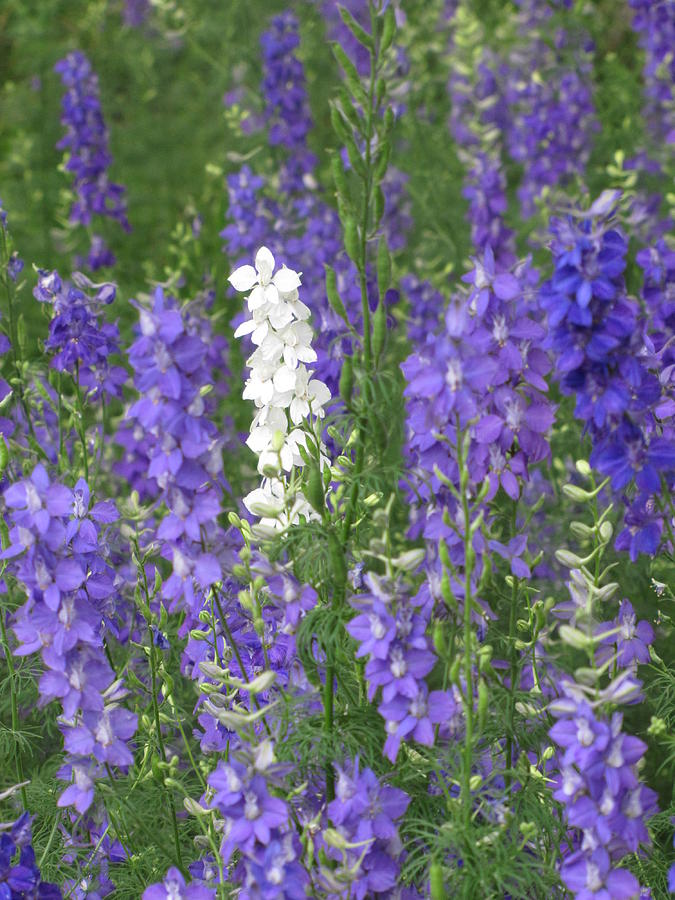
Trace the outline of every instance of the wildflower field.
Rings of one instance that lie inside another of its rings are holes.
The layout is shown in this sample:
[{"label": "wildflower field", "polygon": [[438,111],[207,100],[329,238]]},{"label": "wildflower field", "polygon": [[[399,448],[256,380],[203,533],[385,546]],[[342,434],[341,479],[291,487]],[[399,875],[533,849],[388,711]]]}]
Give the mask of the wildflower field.
[{"label": "wildflower field", "polygon": [[0,900],[370,900],[552,898],[663,900],[675,890],[675,0],[223,0],[0,0]]}]

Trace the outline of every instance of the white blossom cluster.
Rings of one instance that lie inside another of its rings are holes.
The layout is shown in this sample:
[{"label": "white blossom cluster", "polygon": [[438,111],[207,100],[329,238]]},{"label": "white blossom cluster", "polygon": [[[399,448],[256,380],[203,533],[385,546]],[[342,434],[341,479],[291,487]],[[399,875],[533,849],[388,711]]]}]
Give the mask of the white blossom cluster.
[{"label": "white blossom cluster", "polygon": [[237,268],[228,279],[237,291],[250,291],[246,302],[251,316],[236,329],[235,338],[249,334],[256,348],[246,363],[250,371],[243,394],[244,399],[251,399],[257,408],[246,444],[258,455],[258,471],[264,476],[261,486],[245,497],[243,502],[249,511],[262,517],[260,526],[278,529],[297,522],[300,514],[309,519],[317,516],[300,490],[289,492],[286,474],[305,464],[297,448],[306,446],[306,434],[302,424],[324,416],[324,407],[332,397],[325,383],[311,377],[312,371],[305,368],[318,358],[311,345],[313,332],[309,322],[310,310],[299,298],[300,274],[284,266],[274,273],[275,260],[270,250],[263,246],[256,254],[255,266],[245,265]]}]

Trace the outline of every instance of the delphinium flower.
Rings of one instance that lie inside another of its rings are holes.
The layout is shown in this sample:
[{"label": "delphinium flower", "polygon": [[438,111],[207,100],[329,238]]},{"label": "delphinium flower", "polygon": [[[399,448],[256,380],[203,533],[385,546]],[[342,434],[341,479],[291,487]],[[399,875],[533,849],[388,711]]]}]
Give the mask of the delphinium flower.
[{"label": "delphinium flower", "polygon": [[407,335],[412,347],[417,347],[431,341],[438,330],[441,316],[445,309],[446,301],[442,294],[434,288],[428,280],[421,280],[413,275],[404,275],[399,282],[402,295],[407,299],[409,307],[407,321]]},{"label": "delphinium flower", "polygon": [[639,884],[634,875],[616,865],[627,855],[637,852],[640,845],[651,843],[645,822],[656,810],[656,794],[640,782],[636,766],[646,751],[646,745],[637,738],[622,732],[622,713],[614,712],[610,719],[598,710],[599,704],[574,683],[563,683],[561,697],[550,704],[549,709],[557,719],[549,734],[561,750],[560,773],[555,782],[554,798],[564,805],[566,822],[580,833],[577,850],[563,859],[560,877],[575,896],[594,896],[604,888],[606,897],[633,897],[639,893]]},{"label": "delphinium flower", "polygon": [[[62,102],[62,123],[67,131],[56,147],[67,150],[66,170],[73,173],[76,198],[71,207],[70,222],[91,226],[94,215],[114,219],[126,230],[130,230],[123,187],[109,180],[108,169],[112,161],[109,146],[109,136],[100,105],[98,78],[85,54],[80,51],[74,51],[58,62],[55,67],[66,89]],[[101,237],[94,236],[88,263],[93,270],[102,264],[109,265],[114,258],[105,248]]]},{"label": "delphinium flower", "polygon": [[113,571],[107,559],[103,528],[118,518],[114,505],[106,501],[92,504],[88,486],[82,478],[73,490],[52,480],[40,463],[28,477],[9,485],[3,495],[8,514],[9,546],[2,552],[10,573],[23,587],[28,600],[16,613],[12,626],[19,643],[17,656],[39,652],[46,669],[38,684],[41,704],[58,699],[62,707],[61,725],[67,760],[59,775],[72,782],[61,795],[58,805],[75,807],[81,814],[87,811],[94,799],[94,782],[104,765],[127,768],[134,759],[126,743],[136,731],[136,716],[119,704],[126,692],[110,666],[105,651],[106,624],[115,618],[117,589]]},{"label": "delphinium flower", "polygon": [[[657,810],[657,794],[640,782],[639,767],[647,748],[641,740],[624,732],[621,706],[640,702],[642,686],[636,675],[638,663],[650,660],[647,646],[655,635],[647,622],[637,623],[631,603],[624,599],[613,622],[602,621],[619,585],[608,580],[611,567],[603,568],[602,557],[611,541],[613,529],[605,513],[593,513],[593,527],[587,528],[598,567],[595,575],[579,563],[579,557],[565,549],[557,551],[558,560],[570,570],[569,601],[552,610],[567,620],[558,630],[562,643],[584,653],[589,663],[569,676],[553,664],[546,678],[557,695],[548,705],[548,710],[557,720],[548,733],[560,751],[554,763],[554,797],[562,804],[570,842],[563,852],[560,873],[565,886],[577,897],[633,897],[641,893],[637,878],[619,865],[625,858],[652,843],[645,823]],[[584,478],[592,478],[591,468],[585,462],[576,468]]]},{"label": "delphinium flower", "polygon": [[426,633],[431,610],[422,593],[413,598],[402,584],[389,583],[369,572],[364,578],[368,592],[351,596],[350,602],[359,614],[347,624],[347,631],[358,643],[357,658],[367,657],[364,675],[368,684],[368,697],[372,701],[381,689],[381,702],[378,709],[386,723],[387,739],[382,751],[393,763],[396,759],[402,740],[411,739],[428,746],[434,743],[434,725],[448,726],[456,712],[454,700],[449,692],[428,690],[425,679],[437,662]]},{"label": "delphinium flower", "polygon": [[452,106],[449,126],[457,145],[459,156],[466,169],[466,183],[462,193],[469,202],[468,218],[471,226],[471,243],[480,253],[489,245],[498,263],[508,266],[516,261],[513,231],[505,225],[504,217],[507,210],[506,185],[501,156],[500,128],[503,100],[494,72],[497,62],[489,52],[482,47],[482,28],[468,6],[461,6],[452,22],[453,53],[461,52],[462,66],[453,67],[448,86]]},{"label": "delphinium flower", "polygon": [[535,201],[548,189],[565,184],[583,172],[591,151],[593,136],[599,127],[594,108],[590,77],[592,45],[587,37],[579,34],[573,38],[562,28],[551,33],[551,9],[536,0],[520,4],[516,25],[523,39],[509,55],[504,81],[509,113],[506,131],[508,149],[513,159],[523,165],[523,175],[518,194],[523,215],[530,216],[535,212]]},{"label": "delphinium flower", "polygon": [[663,511],[658,502],[662,478],[670,485],[675,474],[675,444],[672,433],[672,379],[656,347],[667,353],[662,335],[655,335],[656,345],[639,327],[639,304],[627,294],[623,273],[627,262],[628,245],[618,223],[617,208],[620,193],[607,191],[596,200],[587,212],[552,220],[554,276],[541,287],[541,307],[547,312],[550,331],[549,345],[555,354],[562,392],[576,396],[575,413],[584,421],[594,445],[590,461],[602,474],[610,476],[613,490],[621,491],[634,480],[638,491],[628,504],[626,523],[629,533],[618,538],[634,559],[639,552],[655,553],[663,528]]},{"label": "delphinium flower", "polygon": [[261,93],[265,99],[265,119],[268,129],[268,138],[271,145],[283,147],[289,152],[280,177],[281,188],[288,192],[302,191],[306,187],[305,180],[310,177],[316,165],[316,158],[307,148],[307,136],[313,125],[305,87],[304,67],[295,54],[300,42],[298,19],[293,13],[285,12],[271,20],[270,26],[261,37],[264,74]]},{"label": "delphinium flower", "polygon": [[643,73],[647,103],[644,115],[656,149],[675,142],[675,62],[672,51],[675,40],[675,4],[670,0],[658,0],[654,2],[647,0],[630,0],[630,7],[635,13],[631,24],[638,35],[639,43],[645,54]]},{"label": "delphinium flower", "polygon": [[223,836],[220,851],[224,864],[229,863],[236,851],[239,857],[230,877],[243,887],[241,896],[255,900],[259,898],[301,897],[306,895],[307,873],[300,863],[301,847],[292,825],[289,805],[277,792],[283,785],[283,768],[275,762],[273,741],[265,739],[252,749],[235,752],[228,762],[220,761],[208,778],[207,805],[217,813],[223,822]]},{"label": "delphinium flower", "polygon": [[275,529],[296,523],[301,515],[308,519],[317,516],[300,490],[292,486],[287,476],[305,464],[298,447],[308,447],[303,425],[308,420],[313,427],[324,415],[323,408],[330,399],[330,392],[324,383],[312,377],[312,370],[307,368],[317,357],[311,345],[313,331],[308,322],[310,311],[299,298],[300,276],[286,266],[274,273],[275,259],[265,246],[256,253],[255,266],[245,265],[235,270],[229,279],[237,291],[251,291],[246,301],[252,318],[241,324],[235,333],[236,338],[249,333],[256,349],[247,362],[250,373],[243,394],[244,399],[252,399],[257,409],[247,444],[259,456],[258,471],[265,476],[260,487],[244,498],[244,504],[251,513],[261,517],[260,527]]},{"label": "delphinium flower", "polygon": [[470,290],[451,300],[438,338],[410,355],[402,367],[408,384],[405,393],[408,400],[408,451],[415,493],[425,505],[425,518],[418,528],[428,538],[446,537],[453,544],[458,542],[454,531],[440,522],[443,507],[455,511],[455,500],[439,480],[435,470],[454,481],[457,477],[456,461],[447,449],[455,444],[457,431],[471,427],[468,463],[472,483],[479,486],[486,476],[490,481],[490,497],[501,487],[512,499],[519,495],[519,480],[526,479],[528,466],[545,458],[549,451],[545,436],[553,421],[553,410],[546,398],[546,378],[551,362],[541,346],[546,333],[531,302],[537,275],[526,261],[510,271],[497,265],[489,246],[483,257],[474,259],[474,269],[464,278],[471,286]]},{"label": "delphinium flower", "polygon": [[597,655],[598,664],[609,658],[615,659],[617,669],[634,668],[637,663],[648,663],[650,659],[649,648],[654,639],[654,631],[649,622],[645,620],[638,621],[634,608],[629,600],[625,599],[621,604],[616,618],[610,623],[600,625],[598,630],[607,633],[608,627],[618,633],[610,633],[605,637]]},{"label": "delphinium flower", "polygon": [[215,890],[199,884],[187,884],[181,872],[176,867],[171,867],[162,882],[151,885],[144,890],[142,900],[213,900],[216,896]]},{"label": "delphinium flower", "polygon": [[57,885],[42,880],[32,845],[32,817],[25,811],[14,823],[0,824],[0,895],[7,900],[20,900],[20,898],[36,898],[36,900],[62,900],[62,892]]},{"label": "delphinium flower", "polygon": [[111,364],[110,357],[119,352],[119,333],[117,325],[103,321],[103,310],[115,300],[116,286],[109,283],[94,284],[80,272],[73,273],[73,283],[62,280],[57,271],[40,270],[34,296],[39,302],[52,304],[53,312],[45,347],[52,355],[50,366],[60,372],[68,372],[77,382],[78,386],[88,390],[91,400],[114,397],[121,398],[122,385],[126,382],[126,372],[122,367]]},{"label": "delphinium flower", "polygon": [[[359,758],[337,767],[336,796],[328,805],[327,814],[338,834],[324,833],[322,839],[328,858],[338,863],[336,868],[322,867],[321,874],[328,897],[336,899],[350,897],[360,900],[372,896],[398,897],[400,868],[404,858],[403,848],[399,837],[397,823],[407,810],[410,799],[403,790],[382,784],[372,769],[360,766]],[[403,895],[412,898],[418,896],[414,890]]]},{"label": "delphinium flower", "polygon": [[[355,267],[343,252],[339,216],[320,191],[315,175],[316,160],[307,143],[307,136],[313,125],[306,91],[304,68],[295,53],[299,43],[297,19],[291,13],[272,19],[270,27],[262,36],[264,74],[263,93],[265,103],[264,118],[270,125],[269,140],[284,153],[277,177],[266,177],[253,173],[247,164],[227,178],[229,201],[228,217],[231,221],[220,234],[224,239],[224,249],[235,264],[240,264],[253,257],[257,249],[265,243],[274,255],[286,253],[294,258],[305,275],[306,299],[318,328],[315,344],[317,374],[336,396],[342,360],[348,347],[346,326],[327,301],[324,284],[326,264],[335,268],[339,290],[352,321],[357,325],[360,314],[360,292]],[[242,321],[237,315],[233,323],[237,325]]]},{"label": "delphinium flower", "polygon": [[209,337],[202,332],[203,323],[199,315],[191,319],[188,306],[182,306],[157,286],[151,310],[139,305],[141,333],[128,352],[139,397],[128,410],[127,418],[139,432],[139,440],[146,466],[147,491],[166,505],[166,514],[157,527],[156,537],[160,542],[163,555],[172,562],[173,572],[163,585],[162,597],[170,602],[170,610],[184,609],[189,613],[186,631],[192,616],[198,616],[204,592],[222,576],[221,565],[212,547],[221,543],[222,530],[217,523],[223,491],[228,488],[223,472],[222,448],[224,439],[209,416],[211,407],[208,395],[203,395],[202,388],[211,383],[216,361],[209,347]]}]

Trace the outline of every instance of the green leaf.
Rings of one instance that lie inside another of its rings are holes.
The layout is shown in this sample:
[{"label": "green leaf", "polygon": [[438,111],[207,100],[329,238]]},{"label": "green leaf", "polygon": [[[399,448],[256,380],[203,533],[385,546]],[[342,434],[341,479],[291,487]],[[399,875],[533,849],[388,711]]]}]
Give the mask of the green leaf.
[{"label": "green leaf", "polygon": [[337,283],[336,274],[334,270],[331,266],[325,265],[325,275],[326,293],[331,307],[341,319],[345,322],[347,326],[351,328],[347,312],[337,289]]},{"label": "green leaf", "polygon": [[332,46],[334,54],[344,73],[346,83],[353,97],[364,107],[367,105],[367,96],[363,88],[357,69],[351,61],[342,47],[337,43],[333,41]]},{"label": "green leaf", "polygon": [[351,32],[358,42],[373,53],[375,45],[372,35],[367,32],[356,20],[350,12],[344,7],[340,5],[338,7],[339,13],[344,23]]},{"label": "green leaf", "polygon": [[390,4],[385,11],[380,44],[380,52],[383,53],[391,46],[396,32],[396,23],[394,10],[392,4]]},{"label": "green leaf", "polygon": [[348,217],[345,223],[344,232],[344,241],[346,250],[350,258],[358,265],[360,261],[361,253],[361,249],[356,221],[353,217]]},{"label": "green leaf", "polygon": [[377,274],[379,291],[381,298],[388,289],[391,283],[391,272],[392,270],[390,254],[387,245],[386,239],[382,237],[379,242],[378,246],[377,261]]},{"label": "green leaf", "polygon": [[9,461],[9,452],[4,436],[0,434],[0,476],[4,473]]}]

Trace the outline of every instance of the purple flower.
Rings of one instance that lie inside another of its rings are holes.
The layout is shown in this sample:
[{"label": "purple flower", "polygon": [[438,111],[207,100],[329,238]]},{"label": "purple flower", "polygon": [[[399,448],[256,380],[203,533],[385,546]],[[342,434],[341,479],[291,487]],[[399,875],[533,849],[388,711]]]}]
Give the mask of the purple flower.
[{"label": "purple flower", "polygon": [[216,896],[215,889],[196,884],[187,885],[183,876],[177,868],[171,867],[161,883],[154,884],[146,888],[142,896],[142,900],[213,900]]}]

